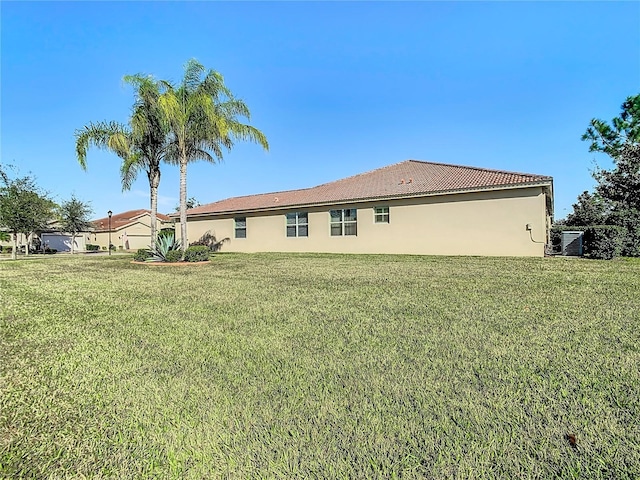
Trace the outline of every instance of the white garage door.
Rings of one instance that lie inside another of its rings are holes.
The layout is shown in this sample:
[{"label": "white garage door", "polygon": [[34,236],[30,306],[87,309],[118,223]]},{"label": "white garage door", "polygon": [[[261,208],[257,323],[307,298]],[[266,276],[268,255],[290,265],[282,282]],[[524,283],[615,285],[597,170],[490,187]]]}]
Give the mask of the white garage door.
[{"label": "white garage door", "polygon": [[[71,250],[72,235],[66,234],[49,233],[45,234],[41,234],[41,238],[45,247],[56,250],[59,252],[70,252]],[[84,235],[78,234],[75,239],[74,251],[85,251],[85,246]]]}]

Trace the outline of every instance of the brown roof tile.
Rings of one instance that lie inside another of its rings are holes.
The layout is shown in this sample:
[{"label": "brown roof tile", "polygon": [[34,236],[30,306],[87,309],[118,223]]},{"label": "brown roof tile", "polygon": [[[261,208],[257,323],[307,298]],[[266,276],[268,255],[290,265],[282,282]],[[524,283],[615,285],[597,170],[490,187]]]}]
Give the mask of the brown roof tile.
[{"label": "brown roof tile", "polygon": [[[207,204],[188,210],[188,215],[214,214],[327,204],[379,199],[411,197],[458,191],[477,190],[552,182],[552,177],[545,176],[413,160],[408,160],[396,164],[306,189],[285,191],[230,198]],[[170,214],[173,218],[179,214]]]},{"label": "brown roof tile", "polygon": [[[119,213],[114,213],[111,218],[111,230],[117,230],[135,222],[140,217],[150,213],[150,210],[146,209],[137,209]],[[97,232],[108,231],[109,227],[109,217],[106,217],[98,219],[92,221]],[[157,213],[157,219],[163,221],[170,221],[171,219],[168,215]]]}]

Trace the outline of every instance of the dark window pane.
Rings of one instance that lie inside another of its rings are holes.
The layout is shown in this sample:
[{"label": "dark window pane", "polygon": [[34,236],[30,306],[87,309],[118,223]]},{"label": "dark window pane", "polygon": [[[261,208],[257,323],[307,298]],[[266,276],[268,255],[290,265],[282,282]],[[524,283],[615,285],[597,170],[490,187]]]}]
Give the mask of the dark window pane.
[{"label": "dark window pane", "polygon": [[287,225],[295,225],[296,221],[296,214],[294,213],[290,213],[286,214],[286,221]]},{"label": "dark window pane", "polygon": [[342,219],[342,210],[331,210],[330,213],[331,218],[331,222],[340,222]]},{"label": "dark window pane", "polygon": [[296,235],[296,227],[294,226],[287,226],[286,233],[287,231],[287,237],[295,237]]},{"label": "dark window pane", "polygon": [[331,236],[341,236],[342,234],[342,224],[338,223],[339,224],[332,224],[331,227]]},{"label": "dark window pane", "polygon": [[307,225],[300,225],[298,229],[298,236],[303,237],[307,237],[308,235],[308,229]]},{"label": "dark window pane", "polygon": [[344,212],[344,220],[347,221],[355,221],[357,218],[357,210],[355,209],[345,209]]},{"label": "dark window pane", "polygon": [[301,224],[307,224],[308,222],[308,217],[306,212],[302,212],[298,214],[298,223]]},{"label": "dark window pane", "polygon": [[235,234],[236,238],[246,238],[246,229],[244,228],[238,228],[235,230]]},{"label": "dark window pane", "polygon": [[344,226],[344,234],[347,235],[357,235],[357,224],[355,223],[345,223]]}]

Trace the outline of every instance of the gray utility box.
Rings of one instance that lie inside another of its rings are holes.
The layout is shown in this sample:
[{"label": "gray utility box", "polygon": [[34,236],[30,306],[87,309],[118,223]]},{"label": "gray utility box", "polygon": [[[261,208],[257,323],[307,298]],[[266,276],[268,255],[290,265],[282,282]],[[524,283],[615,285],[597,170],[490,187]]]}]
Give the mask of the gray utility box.
[{"label": "gray utility box", "polygon": [[583,238],[584,232],[580,231],[562,231],[561,234],[561,254],[567,256],[583,256]]}]

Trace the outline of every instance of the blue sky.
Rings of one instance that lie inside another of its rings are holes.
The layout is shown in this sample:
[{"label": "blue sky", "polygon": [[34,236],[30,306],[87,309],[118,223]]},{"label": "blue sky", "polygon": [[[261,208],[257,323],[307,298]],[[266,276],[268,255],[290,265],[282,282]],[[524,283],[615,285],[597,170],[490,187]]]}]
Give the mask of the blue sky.
[{"label": "blue sky", "polygon": [[[238,144],[221,164],[195,163],[188,168],[188,195],[204,204],[232,196],[309,187],[405,160],[417,159],[554,176],[557,219],[566,216],[579,193],[593,187],[593,162],[609,168],[608,159],[588,152],[588,144],[579,140],[592,117],[612,119],[626,97],[640,92],[640,3],[636,2],[279,2],[2,2],[1,7],[1,163],[16,165],[21,175],[30,173],[59,202],[73,195],[92,204],[95,218],[130,209],[149,207],[148,184],[143,173],[129,192],[121,192],[118,157],[93,149],[88,154],[88,172],[81,170],[74,155],[74,131],[91,121],[110,120],[127,122],[133,100],[132,90],[121,82],[125,74],[142,73],[179,82],[184,64],[190,57],[223,74],[228,87],[251,107],[251,123],[267,135],[271,148],[267,154],[254,144]],[[172,212],[178,204],[179,182],[177,167],[165,165],[162,174],[159,211]]]}]

